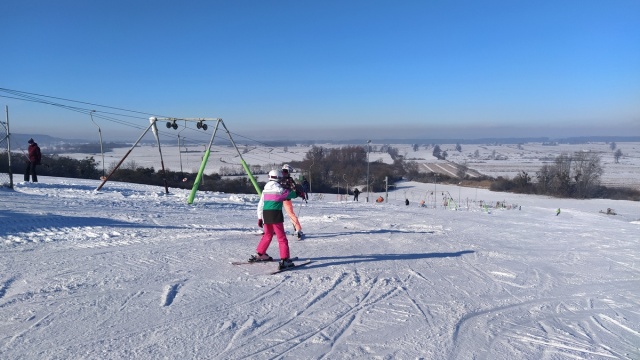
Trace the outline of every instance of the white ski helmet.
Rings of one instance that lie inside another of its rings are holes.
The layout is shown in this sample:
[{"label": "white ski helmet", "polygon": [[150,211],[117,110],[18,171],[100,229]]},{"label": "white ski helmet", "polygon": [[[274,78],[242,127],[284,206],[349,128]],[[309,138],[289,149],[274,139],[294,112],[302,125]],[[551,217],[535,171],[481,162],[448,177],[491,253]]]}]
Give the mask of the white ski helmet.
[{"label": "white ski helmet", "polygon": [[281,178],[282,178],[282,172],[278,170],[271,170],[268,175],[269,175],[269,180],[274,181],[274,180],[276,181]]},{"label": "white ski helmet", "polygon": [[286,170],[287,172],[291,174],[293,172],[293,168],[288,164],[284,164],[282,167],[282,170]]}]

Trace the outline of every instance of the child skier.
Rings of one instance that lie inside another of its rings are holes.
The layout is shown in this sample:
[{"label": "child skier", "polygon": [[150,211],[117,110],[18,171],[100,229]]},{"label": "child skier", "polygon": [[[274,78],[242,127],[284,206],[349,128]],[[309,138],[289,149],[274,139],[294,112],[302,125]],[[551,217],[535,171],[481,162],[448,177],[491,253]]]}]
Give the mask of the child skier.
[{"label": "child skier", "polygon": [[257,254],[252,256],[249,260],[250,262],[269,261],[273,260],[266,252],[272,240],[274,233],[277,237],[281,260],[279,264],[279,269],[296,266],[290,259],[288,242],[284,228],[284,219],[282,211],[282,204],[284,200],[295,198],[299,195],[296,192],[285,189],[279,183],[282,177],[282,172],[277,170],[271,170],[269,173],[269,180],[265,185],[259,202],[257,211],[258,221],[258,226],[264,228],[264,233],[256,249]]},{"label": "child skier", "polygon": [[[300,223],[296,214],[295,213],[292,201],[290,200],[286,200],[283,202],[283,206],[293,224],[298,240],[302,240],[304,235],[302,231]],[[292,168],[289,164],[285,164],[282,168],[283,179],[282,180],[281,185],[286,189],[299,192],[301,191],[297,186],[294,180],[291,176]]]}]

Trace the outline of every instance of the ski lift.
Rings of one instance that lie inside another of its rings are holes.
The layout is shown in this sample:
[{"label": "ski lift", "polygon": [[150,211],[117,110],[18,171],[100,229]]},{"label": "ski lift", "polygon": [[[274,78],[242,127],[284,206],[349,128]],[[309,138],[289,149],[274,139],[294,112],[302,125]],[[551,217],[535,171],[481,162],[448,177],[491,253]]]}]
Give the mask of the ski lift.
[{"label": "ski lift", "polygon": [[201,120],[199,121],[198,121],[196,126],[197,126],[198,129],[203,129],[205,132],[208,128],[208,127],[203,121],[205,120]]},{"label": "ski lift", "polygon": [[176,120],[172,120],[174,121],[170,121],[166,123],[166,127],[169,128],[173,128],[174,130],[178,128],[178,126],[176,122]]}]

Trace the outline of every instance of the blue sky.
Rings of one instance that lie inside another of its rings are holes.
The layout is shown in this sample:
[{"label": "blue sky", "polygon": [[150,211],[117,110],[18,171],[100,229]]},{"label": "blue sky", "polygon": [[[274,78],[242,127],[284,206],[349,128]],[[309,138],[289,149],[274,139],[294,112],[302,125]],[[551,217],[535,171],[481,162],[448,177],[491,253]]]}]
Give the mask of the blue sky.
[{"label": "blue sky", "polygon": [[[490,136],[529,136],[640,135],[640,1],[315,1],[22,1],[5,2],[0,8],[0,88],[21,91],[171,117],[221,117],[232,132],[266,138],[478,138]],[[0,105],[9,105],[12,132],[72,137],[96,132],[86,111],[108,109],[79,103],[64,103],[81,108],[77,111],[11,98],[16,95],[0,91]],[[99,119],[106,138],[141,133],[127,123],[146,127],[148,115],[133,113],[121,123]]]}]

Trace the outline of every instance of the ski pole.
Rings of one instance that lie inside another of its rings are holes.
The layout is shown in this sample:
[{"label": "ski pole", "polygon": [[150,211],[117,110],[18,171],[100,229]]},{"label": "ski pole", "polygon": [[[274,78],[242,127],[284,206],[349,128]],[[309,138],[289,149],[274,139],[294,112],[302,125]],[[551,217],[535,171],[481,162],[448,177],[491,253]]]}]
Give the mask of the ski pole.
[{"label": "ski pole", "polygon": [[304,199],[302,199],[301,203],[300,201],[298,212],[296,216],[299,217],[299,215],[301,211],[302,205],[302,201],[304,201]]}]

